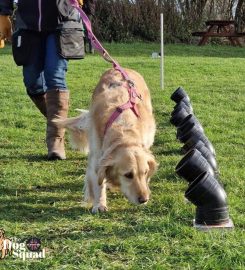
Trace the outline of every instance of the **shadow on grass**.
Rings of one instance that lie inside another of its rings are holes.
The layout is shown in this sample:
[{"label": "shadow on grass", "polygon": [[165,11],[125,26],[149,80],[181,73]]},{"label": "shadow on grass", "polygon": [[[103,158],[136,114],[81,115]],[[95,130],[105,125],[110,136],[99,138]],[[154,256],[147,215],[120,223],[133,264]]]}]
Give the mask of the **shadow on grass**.
[{"label": "shadow on grass", "polygon": [[[167,44],[165,47],[165,55],[168,56],[191,57],[208,57],[231,58],[244,58],[244,48],[227,45],[209,45],[203,46],[180,44],[175,45],[171,44]],[[106,48],[113,58],[120,57],[132,57],[134,58],[138,56],[151,58],[151,53],[159,50],[159,43],[135,43],[128,43],[124,44],[120,43],[114,43],[110,44],[108,43],[104,43],[104,47]],[[12,55],[11,45],[7,45],[5,48],[0,51],[0,55]],[[86,57],[99,57],[97,54],[95,55],[89,55]]]},{"label": "shadow on grass", "polygon": [[[171,56],[182,57],[207,57],[230,58],[244,58],[244,48],[231,46],[227,45],[209,45],[203,46],[180,44],[175,45],[171,44],[167,44],[165,47],[165,57]],[[113,57],[128,57],[143,56],[151,58],[151,54],[155,51],[158,52],[160,46],[156,43],[143,43],[141,49],[133,50],[136,46],[133,42],[132,44],[106,44],[105,45],[109,52]]]},{"label": "shadow on grass", "polygon": [[156,153],[159,155],[172,156],[179,155],[179,157],[182,153],[180,149],[173,149],[169,150],[159,149],[161,150],[156,150]]},{"label": "shadow on grass", "polygon": [[[89,213],[89,210],[82,205],[80,206],[83,196],[82,190],[83,186],[82,180],[75,183],[65,182],[54,185],[37,186],[33,186],[29,188],[16,189],[10,188],[1,188],[1,193],[3,194],[0,198],[0,209],[1,213],[0,217],[0,221],[8,221],[12,223],[17,222],[48,222],[51,220],[60,219],[64,218],[68,220],[77,220],[83,215]],[[99,215],[102,217],[108,218],[113,217],[120,212],[127,215],[134,215],[135,211],[139,212],[139,214],[145,212],[153,214],[156,216],[161,216],[169,213],[175,206],[174,196],[171,195],[170,198],[164,199],[164,205],[156,207],[152,202],[146,207],[135,206],[125,201],[125,205],[118,205],[118,208],[112,209],[107,213]],[[121,200],[122,194],[108,192],[109,204],[110,206],[110,201],[114,201]],[[170,173],[167,175],[163,175],[167,182],[177,182],[181,180]],[[158,191],[158,188],[151,187],[155,195]],[[123,200],[127,200],[124,197]]]},{"label": "shadow on grass", "polygon": [[[16,145],[12,144],[7,144],[9,145],[5,144],[0,144],[0,149],[16,149]],[[0,157],[1,159],[1,155]]]},{"label": "shadow on grass", "polygon": [[166,46],[166,55],[169,56],[190,57],[209,57],[228,58],[244,58],[244,48],[237,47],[226,45],[209,45],[205,46],[185,45],[175,45],[171,46]]},{"label": "shadow on grass", "polygon": [[[170,142],[171,144],[173,140],[171,139],[166,139],[164,138],[165,141],[163,142],[160,140],[156,140],[154,143],[154,153],[155,155],[170,156],[178,156],[180,157],[184,155],[184,154],[180,146],[178,145],[175,147],[170,148]],[[167,144],[169,145],[166,145]]]},{"label": "shadow on grass", "polygon": [[[1,188],[1,192],[4,196],[0,197],[1,220],[13,222],[19,222],[23,221],[30,222],[35,220],[35,222],[43,222],[48,221],[52,218],[67,218],[74,219],[89,210],[76,205],[82,201],[82,181],[78,183],[61,183],[56,185],[44,186],[34,186],[29,189],[15,189]],[[80,190],[80,195],[76,194]],[[61,206],[66,202],[66,206]],[[68,207],[67,204],[72,205]]]},{"label": "shadow on grass", "polygon": [[[38,155],[32,154],[25,155],[19,154],[13,155],[11,156],[8,154],[4,155],[0,155],[0,160],[25,160],[29,162],[45,162],[50,163],[61,162],[58,160],[49,160],[47,159],[47,155],[43,155],[37,154]],[[67,159],[69,161],[77,161],[78,159],[78,157],[76,156],[68,156]],[[80,161],[82,162],[88,159],[87,158],[86,156],[79,156],[79,162]],[[6,147],[4,146],[5,149],[16,149],[16,147]]]},{"label": "shadow on grass", "polygon": [[[49,160],[47,159],[47,155],[20,155],[20,158],[24,159],[30,162],[46,161],[46,162],[50,163],[61,162],[58,160]],[[65,160],[72,161],[76,161],[78,160],[78,156],[67,156],[67,159]],[[85,156],[79,156],[79,162],[83,162],[83,161],[87,160],[87,157]]]}]

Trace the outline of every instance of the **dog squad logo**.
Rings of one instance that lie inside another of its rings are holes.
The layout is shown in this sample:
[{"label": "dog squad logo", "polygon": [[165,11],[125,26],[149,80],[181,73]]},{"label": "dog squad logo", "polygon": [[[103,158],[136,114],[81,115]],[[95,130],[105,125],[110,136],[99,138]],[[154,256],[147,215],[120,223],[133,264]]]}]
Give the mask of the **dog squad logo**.
[{"label": "dog squad logo", "polygon": [[11,256],[16,258],[20,258],[24,261],[27,259],[41,259],[45,258],[45,248],[41,249],[41,243],[40,239],[36,237],[32,237],[25,241],[21,241],[15,238],[13,240],[6,237],[5,236],[5,231],[2,229],[0,229],[0,259],[4,259],[7,256]]}]

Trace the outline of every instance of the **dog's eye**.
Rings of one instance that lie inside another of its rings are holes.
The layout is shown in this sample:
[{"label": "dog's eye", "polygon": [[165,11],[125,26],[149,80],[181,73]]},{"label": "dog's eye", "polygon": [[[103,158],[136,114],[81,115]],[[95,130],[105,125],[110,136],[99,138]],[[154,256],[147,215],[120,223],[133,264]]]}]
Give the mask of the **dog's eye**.
[{"label": "dog's eye", "polygon": [[125,176],[125,177],[129,179],[132,179],[134,175],[133,176],[133,172],[129,172],[123,175]]}]

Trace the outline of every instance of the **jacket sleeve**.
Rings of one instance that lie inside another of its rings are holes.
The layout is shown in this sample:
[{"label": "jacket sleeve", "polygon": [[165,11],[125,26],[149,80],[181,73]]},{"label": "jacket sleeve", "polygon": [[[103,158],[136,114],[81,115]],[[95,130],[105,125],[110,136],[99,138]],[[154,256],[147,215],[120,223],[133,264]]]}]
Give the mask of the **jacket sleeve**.
[{"label": "jacket sleeve", "polygon": [[12,15],[13,11],[13,0],[1,0],[0,3],[0,15]]}]

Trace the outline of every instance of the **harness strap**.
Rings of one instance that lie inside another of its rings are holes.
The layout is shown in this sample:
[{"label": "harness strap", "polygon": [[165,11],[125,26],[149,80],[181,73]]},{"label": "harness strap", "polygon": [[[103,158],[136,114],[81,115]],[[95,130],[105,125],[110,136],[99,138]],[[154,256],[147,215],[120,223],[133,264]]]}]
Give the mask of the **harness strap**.
[{"label": "harness strap", "polygon": [[101,44],[96,37],[93,32],[91,23],[89,19],[85,13],[80,7],[77,1],[75,0],[70,0],[72,6],[76,8],[80,14],[80,15],[87,30],[88,36],[94,49],[101,54],[104,59],[109,62],[113,64],[114,69],[120,72],[122,76],[126,81],[126,86],[125,86],[128,90],[129,95],[129,99],[128,102],[116,108],[116,109],[109,119],[106,125],[104,133],[105,134],[107,130],[123,111],[130,108],[134,113],[137,117],[139,117],[138,108],[137,110],[136,103],[136,98],[142,99],[141,98],[141,96],[137,94],[137,92],[133,82],[129,77],[126,71],[120,66],[118,62],[114,60]]},{"label": "harness strap", "polygon": [[139,114],[138,110],[136,106],[136,97],[140,98],[141,100],[141,97],[137,95],[134,94],[137,92],[133,91],[134,87],[130,87],[127,85],[123,85],[128,89],[129,97],[130,97],[128,101],[124,104],[120,106],[118,106],[109,119],[105,127],[104,134],[106,134],[107,130],[110,128],[113,123],[120,115],[124,110],[131,109],[133,113],[134,113],[136,117],[140,117]]}]

